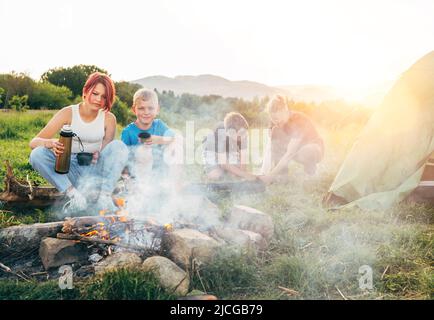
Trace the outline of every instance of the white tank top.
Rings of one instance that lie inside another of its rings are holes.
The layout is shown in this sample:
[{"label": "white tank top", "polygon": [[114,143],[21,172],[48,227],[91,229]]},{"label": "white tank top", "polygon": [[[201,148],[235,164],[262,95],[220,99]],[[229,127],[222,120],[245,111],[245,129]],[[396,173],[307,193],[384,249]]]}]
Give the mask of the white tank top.
[{"label": "white tank top", "polygon": [[[105,113],[103,110],[99,110],[97,117],[93,121],[88,123],[83,121],[79,113],[79,104],[75,105],[72,105],[72,117],[71,126],[72,130],[80,139],[82,143],[84,148],[84,152],[88,152],[93,153],[101,150],[102,142],[105,132],[104,126],[105,122]],[[72,147],[71,152],[76,153],[82,152],[82,149],[80,147],[79,141],[77,137],[73,137],[72,143]]]}]

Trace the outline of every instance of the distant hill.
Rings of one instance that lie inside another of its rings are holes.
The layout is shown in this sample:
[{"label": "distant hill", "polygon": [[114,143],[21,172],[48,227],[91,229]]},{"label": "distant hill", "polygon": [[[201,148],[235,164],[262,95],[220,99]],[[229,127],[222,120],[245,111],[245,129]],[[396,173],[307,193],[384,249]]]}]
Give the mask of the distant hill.
[{"label": "distant hill", "polygon": [[285,93],[283,90],[265,85],[260,83],[249,81],[231,81],[224,78],[213,75],[200,75],[198,76],[176,76],[175,78],[171,78],[164,76],[153,76],[140,79],[131,82],[139,84],[152,89],[156,88],[161,91],[164,90],[172,90],[177,94],[188,93],[200,95],[208,95],[213,94],[225,97],[238,97],[250,100],[256,97],[270,96],[277,93]]},{"label": "distant hill", "polygon": [[[156,88],[158,91],[171,90],[176,94],[189,93],[203,96],[212,94],[227,97],[236,97],[250,100],[257,97],[271,96],[275,94],[284,94],[296,101],[317,102],[331,100],[346,99],[346,95],[336,88],[331,86],[313,85],[290,85],[273,87],[261,83],[250,81],[233,81],[214,75],[205,74],[196,76],[185,75],[172,78],[164,76],[152,76],[130,81],[152,89]],[[383,94],[380,93],[380,100]]]}]

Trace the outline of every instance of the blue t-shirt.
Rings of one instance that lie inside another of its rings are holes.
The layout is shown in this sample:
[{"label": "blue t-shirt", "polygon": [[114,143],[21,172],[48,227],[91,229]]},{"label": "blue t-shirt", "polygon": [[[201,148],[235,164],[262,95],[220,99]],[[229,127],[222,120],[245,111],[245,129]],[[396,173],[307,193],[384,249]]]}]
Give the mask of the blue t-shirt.
[{"label": "blue t-shirt", "polygon": [[132,146],[140,144],[138,136],[141,132],[146,132],[152,135],[159,136],[167,136],[171,137],[175,136],[174,132],[160,119],[154,119],[150,128],[146,130],[143,130],[137,127],[137,125],[133,122],[123,129],[121,135],[121,140],[128,146]]},{"label": "blue t-shirt", "polygon": [[[141,132],[146,132],[152,135],[159,136],[163,136],[174,137],[175,133],[160,119],[154,119],[150,128],[146,130],[143,130],[137,127],[137,125],[133,122],[123,129],[121,135],[121,140],[128,146],[133,148],[140,144],[138,136]],[[164,145],[154,144],[156,145],[152,145],[153,149],[153,157],[154,159],[153,164],[153,168],[156,168],[156,166],[163,163],[163,155]]]}]

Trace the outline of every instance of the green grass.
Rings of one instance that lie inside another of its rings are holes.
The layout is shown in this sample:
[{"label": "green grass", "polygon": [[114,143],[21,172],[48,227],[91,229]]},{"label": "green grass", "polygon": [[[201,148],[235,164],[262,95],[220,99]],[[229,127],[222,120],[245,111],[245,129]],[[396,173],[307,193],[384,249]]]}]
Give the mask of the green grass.
[{"label": "green grass", "polygon": [[[220,253],[214,261],[201,267],[191,275],[191,288],[215,294],[220,298],[249,299],[343,299],[338,290],[349,299],[432,299],[434,290],[433,254],[434,250],[433,227],[434,209],[421,205],[398,205],[386,211],[364,211],[356,209],[348,209],[328,212],[322,208],[321,201],[353,140],[357,130],[345,134],[330,133],[327,143],[329,150],[315,178],[306,178],[298,165],[290,166],[291,181],[285,186],[272,185],[264,194],[234,196],[234,203],[251,206],[270,214],[275,224],[275,233],[266,252],[256,255],[245,255],[227,252]],[[123,299],[171,299],[168,295],[153,285],[148,288],[144,283],[153,282],[137,271],[119,271],[103,278],[97,277],[88,282],[77,284],[77,290],[68,294],[59,291],[53,283],[24,283],[20,281],[0,281],[0,299],[112,299],[116,298]],[[25,179],[27,174],[34,180],[45,183],[30,167],[27,161],[29,153],[28,142],[40,129],[51,116],[51,112],[0,113],[0,163],[9,158],[18,178]],[[53,219],[51,211],[17,212],[0,211],[0,228],[23,223],[45,222]],[[373,271],[373,290],[366,291],[359,288],[359,267],[369,265]],[[192,180],[200,180],[200,167],[196,165],[186,167],[187,175]],[[298,291],[298,295],[288,296],[278,286]],[[220,208],[227,209],[231,206],[229,201],[223,201]],[[0,165],[0,179],[4,178],[4,168]]]},{"label": "green grass", "polygon": [[57,281],[53,280],[40,283],[35,281],[27,282],[15,280],[0,280],[0,300],[76,300],[79,296],[79,291],[75,288],[71,290],[62,290],[60,289]]},{"label": "green grass", "polygon": [[106,272],[101,276],[97,276],[81,286],[81,299],[93,300],[95,299],[102,300],[171,300],[176,297],[172,295],[159,286],[159,282],[152,273],[144,272],[138,268],[128,269],[119,269],[115,271]]},{"label": "green grass", "polygon": [[42,282],[32,281],[28,282],[13,280],[0,280],[0,300],[101,300],[173,300],[175,297],[159,286],[158,280],[154,277],[152,273],[145,272],[137,268],[130,268],[107,272],[99,276],[96,276],[89,280],[75,281],[73,289],[60,290],[58,281],[53,280]]}]

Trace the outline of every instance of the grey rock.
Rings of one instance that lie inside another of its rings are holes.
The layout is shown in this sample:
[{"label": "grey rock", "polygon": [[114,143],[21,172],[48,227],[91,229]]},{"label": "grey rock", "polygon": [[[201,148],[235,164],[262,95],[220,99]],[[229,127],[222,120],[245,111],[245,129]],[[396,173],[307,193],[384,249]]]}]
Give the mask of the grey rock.
[{"label": "grey rock", "polygon": [[114,253],[103,260],[94,265],[96,274],[101,274],[108,271],[114,270],[118,268],[131,267],[136,267],[141,265],[142,261],[140,257],[136,254],[131,252],[122,251]]},{"label": "grey rock", "polygon": [[87,248],[84,244],[75,242],[76,241],[51,238],[45,238],[40,244],[39,254],[45,269],[48,270],[49,268],[58,267],[63,265],[75,263],[82,262],[86,261],[87,257]]},{"label": "grey rock", "polygon": [[193,229],[180,229],[167,233],[163,238],[163,247],[167,248],[172,259],[177,263],[183,266],[188,266],[191,259],[194,259],[199,263],[207,262],[211,259],[216,251],[216,249],[222,246],[222,244],[205,234]]},{"label": "grey rock", "polygon": [[152,271],[159,281],[161,285],[169,291],[179,296],[183,296],[188,293],[189,285],[190,284],[188,274],[182,269],[169,259],[164,257],[158,256],[155,256],[148,258],[144,261],[143,265],[144,271]]},{"label": "grey rock", "polygon": [[239,205],[235,205],[232,210],[230,216],[228,220],[227,225],[229,227],[252,231],[261,234],[268,242],[273,235],[274,231],[274,223],[269,215],[256,209],[250,207]]}]

